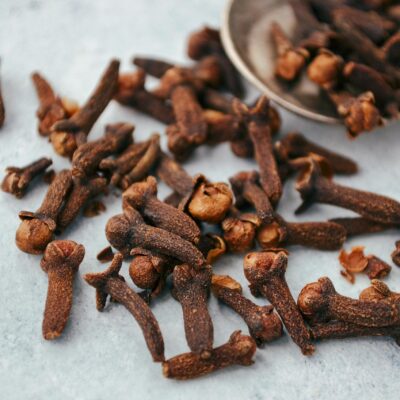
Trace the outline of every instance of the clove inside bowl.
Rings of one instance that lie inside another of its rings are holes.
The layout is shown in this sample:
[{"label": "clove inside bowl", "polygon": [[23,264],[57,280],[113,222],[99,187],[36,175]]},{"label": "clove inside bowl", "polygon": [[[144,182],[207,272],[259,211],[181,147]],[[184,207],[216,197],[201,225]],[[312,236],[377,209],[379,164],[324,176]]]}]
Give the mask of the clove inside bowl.
[{"label": "clove inside bowl", "polygon": [[288,35],[292,38],[296,22],[294,14],[288,1],[282,0],[229,0],[224,13],[221,34],[223,44],[227,54],[235,66],[247,80],[279,105],[301,116],[314,120],[327,123],[340,123],[335,110],[316,85],[307,78],[306,74],[303,74],[299,81],[291,85],[280,82],[274,75],[275,60],[276,56],[274,47],[270,37],[270,26],[273,21],[279,21]]}]

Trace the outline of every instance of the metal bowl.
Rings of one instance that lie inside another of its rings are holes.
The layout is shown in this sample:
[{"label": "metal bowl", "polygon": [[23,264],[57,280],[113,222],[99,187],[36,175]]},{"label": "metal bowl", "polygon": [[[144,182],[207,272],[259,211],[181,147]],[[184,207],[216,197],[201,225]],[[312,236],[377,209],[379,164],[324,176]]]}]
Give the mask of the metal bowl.
[{"label": "metal bowl", "polygon": [[274,75],[275,56],[275,50],[270,38],[270,25],[274,20],[279,22],[290,37],[293,33],[295,25],[295,16],[288,2],[283,0],[229,0],[224,15],[221,31],[222,41],[227,54],[233,63],[246,79],[264,93],[271,99],[283,107],[295,113],[313,120],[328,123],[340,123],[334,108],[324,96],[320,89],[303,74],[299,81],[292,85],[285,84],[276,79]]}]

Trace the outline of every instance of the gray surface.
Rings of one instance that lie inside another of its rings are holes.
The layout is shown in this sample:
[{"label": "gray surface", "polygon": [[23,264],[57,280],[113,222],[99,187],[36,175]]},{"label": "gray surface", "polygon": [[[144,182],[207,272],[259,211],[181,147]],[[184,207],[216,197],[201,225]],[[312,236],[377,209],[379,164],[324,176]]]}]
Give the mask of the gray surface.
[{"label": "gray surface", "polygon": [[[78,277],[71,320],[62,339],[46,343],[41,336],[41,321],[48,279],[39,266],[40,257],[27,255],[15,250],[14,233],[18,225],[17,212],[22,209],[35,210],[47,188],[41,183],[22,200],[0,193],[1,225],[4,231],[0,236],[1,261],[0,368],[0,399],[130,399],[134,398],[199,399],[239,398],[246,399],[317,399],[374,398],[397,399],[400,387],[398,373],[400,365],[399,350],[391,339],[365,339],[329,342],[319,345],[314,356],[305,358],[287,336],[257,353],[253,367],[232,368],[192,382],[173,382],[162,378],[160,365],[152,363],[136,323],[122,307],[113,305],[103,313],[96,312],[93,290]],[[2,71],[3,88],[7,109],[7,121],[0,133],[0,168],[12,164],[21,165],[42,155],[52,156],[57,170],[68,165],[66,161],[54,155],[50,145],[37,135],[35,113],[37,103],[28,75],[35,69],[42,71],[62,94],[83,102],[108,60],[114,56],[121,58],[123,69],[129,69],[132,54],[151,54],[182,60],[186,33],[204,23],[217,24],[225,2],[212,0],[192,1],[109,1],[105,0],[33,1],[1,0],[0,5],[0,53],[3,60]],[[400,138],[397,124],[351,142],[347,140],[341,128],[318,125],[283,112],[285,132],[295,129],[303,131],[311,138],[354,157],[359,161],[362,171],[355,177],[337,179],[342,183],[368,189],[400,199],[398,149]],[[330,275],[339,292],[356,297],[369,280],[361,275],[353,287],[340,276],[336,252],[320,252],[293,247],[290,258],[287,279],[295,297],[306,283],[325,275]],[[108,217],[120,211],[120,200],[110,195],[107,199],[107,213],[94,219],[80,220],[63,236],[83,243],[87,251],[79,273],[103,269],[94,257],[106,244],[104,226]],[[225,144],[214,149],[201,149],[187,165],[191,173],[202,171],[215,180],[224,179],[240,169],[256,167],[253,163],[234,158]],[[179,304],[164,295],[153,307],[164,335],[167,358],[187,350]],[[144,138],[163,126],[112,103],[95,127],[91,138],[102,135],[104,123],[127,120],[136,124],[136,138]],[[211,298],[210,307],[215,326],[215,345],[225,342],[234,329],[246,330],[245,324],[232,312]],[[345,246],[364,244],[368,251],[388,261],[398,233],[388,232],[372,237],[352,240]],[[242,257],[227,257],[215,266],[217,273],[228,273],[241,281],[249,295],[242,271]],[[286,217],[293,219],[293,211],[300,202],[291,182],[287,184],[280,210]],[[330,207],[314,207],[301,219],[306,220],[346,215],[344,211]],[[400,270],[395,266],[387,281],[393,289],[400,289]]]}]

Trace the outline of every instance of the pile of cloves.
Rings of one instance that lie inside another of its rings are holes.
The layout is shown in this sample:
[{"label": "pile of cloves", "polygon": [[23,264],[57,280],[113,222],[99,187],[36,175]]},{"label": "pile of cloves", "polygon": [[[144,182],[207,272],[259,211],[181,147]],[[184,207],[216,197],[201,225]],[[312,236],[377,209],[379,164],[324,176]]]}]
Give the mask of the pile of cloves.
[{"label": "pile of cloves", "polygon": [[[43,322],[43,337],[48,340],[60,337],[67,323],[72,305],[74,280],[85,253],[84,246],[69,240],[54,240],[80,216],[94,216],[106,209],[98,198],[111,192],[122,196],[122,211],[108,220],[104,231],[110,246],[99,252],[97,260],[112,263],[105,271],[85,274],[84,280],[96,289],[96,307],[101,312],[109,299],[124,306],[139,324],[153,361],[161,362],[164,376],[176,379],[191,379],[231,365],[251,365],[256,348],[283,336],[283,326],[304,355],[313,354],[316,340],[360,336],[392,336],[397,340],[400,334],[400,295],[390,291],[383,282],[376,280],[389,274],[391,267],[376,256],[364,256],[360,247],[340,254],[340,261],[349,277],[356,272],[366,271],[373,284],[355,300],[337,294],[329,278],[322,278],[303,289],[296,304],[285,278],[288,261],[288,247],[301,246],[327,251],[340,250],[348,237],[397,228],[400,224],[400,203],[384,196],[339,185],[332,180],[335,174],[349,175],[357,173],[358,167],[353,160],[310,141],[300,133],[290,133],[276,138],[281,126],[280,115],[264,95],[252,104],[242,102],[243,89],[240,78],[225,54],[217,30],[207,27],[191,34],[188,43],[188,54],[196,63],[186,66],[152,58],[136,57],[133,62],[139,69],[130,73],[119,73],[119,60],[111,61],[87,103],[81,107],[56,95],[48,82],[38,72],[32,75],[40,105],[37,113],[39,135],[48,136],[57,154],[70,157],[71,167],[55,173],[45,172],[53,161],[42,158],[22,168],[9,167],[1,189],[20,198],[32,187],[34,179],[41,175],[51,184],[36,212],[20,211],[21,222],[16,234],[16,247],[27,253],[44,255],[40,266],[48,274],[49,284]],[[229,141],[232,151],[239,157],[255,158],[255,171],[234,171],[228,182],[215,182],[202,174],[189,175],[181,163],[201,145],[214,145]],[[134,126],[128,123],[114,123],[106,126],[104,137],[88,142],[88,136],[99,116],[112,99],[166,124],[169,154],[161,148],[159,134],[153,134],[143,141],[134,141]],[[183,332],[190,352],[166,359],[162,329],[150,307],[161,293],[168,293],[181,305],[184,323]],[[328,221],[292,222],[279,215],[279,203],[289,177],[296,177],[296,188],[304,201],[296,212],[303,212],[314,203],[325,203],[353,211],[358,217],[338,218]],[[208,309],[208,299],[211,294],[238,314],[248,327],[249,335],[234,331],[225,344],[215,348],[213,320]],[[216,263],[225,253],[244,253],[244,272],[252,294],[266,298],[271,305],[258,305],[244,295],[240,284],[231,277],[218,274]],[[129,260],[129,277],[140,291],[134,290],[120,272],[124,259]],[[160,181],[168,186],[172,192],[162,200],[157,193]],[[145,85],[147,76],[159,77],[159,84],[150,91]],[[391,257],[399,265],[399,241]],[[305,52],[296,49],[296,56],[305,56]]]},{"label": "pile of cloves", "polygon": [[400,102],[400,42],[398,10],[399,6],[390,1],[336,0],[289,0],[290,4],[295,16],[296,26],[290,38],[278,22],[271,23],[270,33],[276,52],[275,76],[291,90],[301,78],[305,70],[309,80],[316,84],[325,98],[330,102],[347,129],[349,136],[353,138],[364,132],[370,131],[383,124],[386,119],[398,119]]}]

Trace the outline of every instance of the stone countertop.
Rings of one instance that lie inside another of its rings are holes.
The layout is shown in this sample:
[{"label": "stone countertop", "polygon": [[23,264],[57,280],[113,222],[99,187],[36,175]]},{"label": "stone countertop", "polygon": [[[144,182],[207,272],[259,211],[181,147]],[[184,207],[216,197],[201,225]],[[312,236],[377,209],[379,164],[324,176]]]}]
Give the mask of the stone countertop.
[{"label": "stone countertop", "polygon": [[[62,237],[85,244],[86,253],[76,285],[72,314],[67,329],[59,340],[48,342],[42,339],[41,326],[48,279],[39,266],[40,257],[18,252],[14,244],[14,234],[19,223],[17,215],[21,209],[36,210],[45,192],[46,184],[38,183],[21,201],[0,192],[0,219],[3,232],[0,236],[1,268],[0,292],[2,296],[0,327],[0,398],[7,400],[77,399],[81,400],[118,399],[286,399],[343,399],[360,397],[364,399],[397,399],[399,391],[400,350],[390,338],[366,338],[320,343],[313,357],[305,358],[287,336],[257,352],[253,367],[234,367],[193,381],[179,382],[163,379],[160,364],[152,363],[138,325],[123,307],[113,304],[102,313],[95,311],[94,290],[82,280],[83,273],[104,269],[96,260],[97,252],[107,245],[103,229],[107,219],[121,210],[121,200],[110,194],[106,200],[107,212],[95,218],[77,221]],[[56,170],[69,166],[67,160],[56,156],[48,142],[37,134],[35,112],[38,104],[29,77],[32,71],[39,70],[50,80],[57,92],[83,103],[110,58],[117,57],[122,60],[122,70],[131,70],[131,59],[134,54],[151,55],[184,62],[185,40],[188,33],[204,24],[219,25],[224,4],[223,0],[194,0],[187,2],[176,0],[96,0],[1,0],[0,5],[0,36],[1,78],[7,113],[6,122],[0,133],[0,168],[10,165],[20,166],[41,156],[52,156]],[[400,199],[399,125],[395,124],[353,141],[347,139],[342,128],[313,123],[282,111],[284,122],[282,132],[298,130],[321,144],[353,157],[359,162],[360,172],[357,176],[336,178],[340,183],[377,192]],[[339,273],[338,252],[321,252],[300,248],[291,248],[287,280],[295,298],[304,285],[322,276],[329,276],[340,293],[355,297],[369,283],[365,276],[357,276],[356,285],[350,285]],[[201,148],[185,166],[191,173],[202,172],[214,180],[225,180],[236,171],[255,168],[254,162],[234,158],[226,144],[213,148]],[[164,334],[167,358],[187,350],[180,305],[165,294],[154,303],[153,309]],[[100,136],[106,123],[127,121],[136,124],[135,137],[140,141],[154,131],[163,132],[163,126],[142,115],[113,103],[107,108],[91,134],[92,139]],[[289,220],[321,220],[350,214],[334,207],[315,206],[299,218],[292,214],[300,201],[291,181],[286,184],[280,211]],[[211,298],[210,310],[215,326],[215,346],[224,343],[235,329],[248,330],[242,320],[232,311]],[[346,243],[347,250],[354,245],[365,245],[367,253],[373,253],[389,262],[398,234],[394,230],[375,235],[353,239]],[[231,275],[242,283],[246,295],[250,295],[242,271],[242,256],[227,256],[215,265],[216,273]],[[400,269],[394,265],[392,272],[386,280],[393,290],[400,290]],[[254,99],[257,93],[249,89],[249,98]],[[160,187],[161,196],[167,193],[166,187]]]}]

